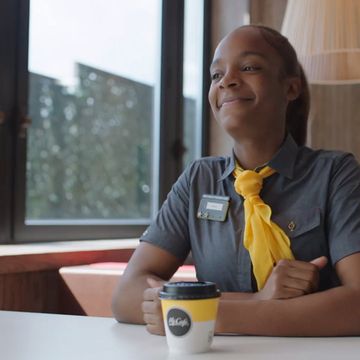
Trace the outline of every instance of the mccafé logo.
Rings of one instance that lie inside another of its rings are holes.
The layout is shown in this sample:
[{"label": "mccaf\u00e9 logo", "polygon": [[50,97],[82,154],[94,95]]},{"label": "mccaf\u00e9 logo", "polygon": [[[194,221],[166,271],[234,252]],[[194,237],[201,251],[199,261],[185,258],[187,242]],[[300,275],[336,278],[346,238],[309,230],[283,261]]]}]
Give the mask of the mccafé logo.
[{"label": "mccaf\u00e9 logo", "polygon": [[170,309],[167,315],[167,321],[168,327],[172,334],[176,336],[182,336],[184,335],[190,330],[191,326],[191,319],[189,315],[184,311],[180,309]]},{"label": "mccaf\u00e9 logo", "polygon": [[169,326],[179,326],[183,327],[185,326],[189,326],[189,323],[187,319],[177,318],[170,317],[169,322]]}]

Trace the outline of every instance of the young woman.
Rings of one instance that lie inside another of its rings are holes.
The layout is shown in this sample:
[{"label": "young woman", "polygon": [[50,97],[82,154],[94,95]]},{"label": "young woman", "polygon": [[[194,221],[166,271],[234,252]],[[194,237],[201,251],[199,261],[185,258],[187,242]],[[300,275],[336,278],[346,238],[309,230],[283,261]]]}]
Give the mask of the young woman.
[{"label": "young woman", "polygon": [[163,322],[158,294],[162,282],[170,278],[191,251],[199,281],[215,281],[222,292],[215,332],[281,336],[328,336],[360,334],[360,167],[351,154],[339,152],[315,151],[305,147],[306,125],[309,108],[309,94],[306,80],[293,48],[281,34],[269,28],[251,25],[238,28],[225,37],[217,47],[210,70],[212,82],[209,93],[209,100],[216,119],[234,140],[233,155],[228,157],[209,157],[193,162],[180,177],[173,187],[155,220],[141,238],[141,242],[130,261],[113,298],[113,312],[118,321],[146,324],[151,333],[164,334]]}]

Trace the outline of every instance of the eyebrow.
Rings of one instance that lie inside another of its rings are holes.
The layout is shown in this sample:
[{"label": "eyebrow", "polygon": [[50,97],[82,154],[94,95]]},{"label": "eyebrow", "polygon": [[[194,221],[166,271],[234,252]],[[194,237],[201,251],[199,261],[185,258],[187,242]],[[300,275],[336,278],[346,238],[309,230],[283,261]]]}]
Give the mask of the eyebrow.
[{"label": "eyebrow", "polygon": [[[238,58],[241,58],[249,56],[258,56],[266,60],[267,58],[262,53],[254,51],[244,51],[239,54]],[[216,58],[210,65],[210,69],[216,65],[221,62],[221,58]]]}]

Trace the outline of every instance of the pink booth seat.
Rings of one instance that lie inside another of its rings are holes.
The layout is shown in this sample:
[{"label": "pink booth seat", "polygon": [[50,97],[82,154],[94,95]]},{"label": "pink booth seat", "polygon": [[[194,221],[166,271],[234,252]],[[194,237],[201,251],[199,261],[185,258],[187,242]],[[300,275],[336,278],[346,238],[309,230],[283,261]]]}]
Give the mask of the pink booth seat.
[{"label": "pink booth seat", "polygon": [[[121,281],[121,277],[128,263],[106,262],[108,263],[98,263],[86,265],[63,267],[58,270],[67,288],[80,306],[84,314],[91,316],[112,317],[111,306],[111,298],[118,281]],[[170,281],[196,281],[195,269],[193,265],[184,265],[179,268]]]}]

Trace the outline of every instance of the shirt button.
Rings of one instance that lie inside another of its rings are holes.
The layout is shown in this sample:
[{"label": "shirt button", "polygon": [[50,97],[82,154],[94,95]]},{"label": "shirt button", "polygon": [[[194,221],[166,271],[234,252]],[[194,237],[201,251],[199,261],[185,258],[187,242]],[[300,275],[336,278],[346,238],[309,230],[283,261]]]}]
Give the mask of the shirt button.
[{"label": "shirt button", "polygon": [[291,232],[295,230],[296,226],[297,225],[293,222],[295,221],[291,221],[288,225],[288,228]]}]

